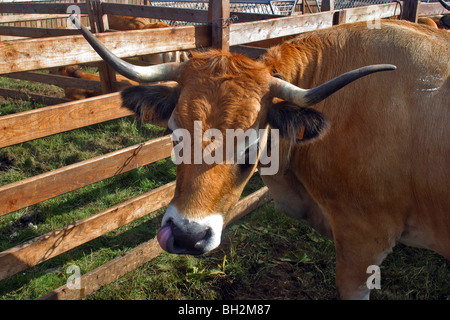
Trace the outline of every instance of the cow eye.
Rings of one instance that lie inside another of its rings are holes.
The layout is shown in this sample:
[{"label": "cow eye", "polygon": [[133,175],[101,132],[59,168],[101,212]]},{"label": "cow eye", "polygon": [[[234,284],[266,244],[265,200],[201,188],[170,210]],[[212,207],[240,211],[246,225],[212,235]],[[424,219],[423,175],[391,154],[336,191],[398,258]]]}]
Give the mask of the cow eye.
[{"label": "cow eye", "polygon": [[247,169],[253,166],[256,162],[259,149],[259,142],[248,147],[245,151],[238,163],[240,169],[243,170]]},{"label": "cow eye", "polygon": [[176,133],[175,135],[171,129],[168,129],[166,130],[167,134],[171,134],[172,136],[171,138],[173,146],[174,147],[179,144],[179,143],[183,141],[183,136],[177,136]]}]

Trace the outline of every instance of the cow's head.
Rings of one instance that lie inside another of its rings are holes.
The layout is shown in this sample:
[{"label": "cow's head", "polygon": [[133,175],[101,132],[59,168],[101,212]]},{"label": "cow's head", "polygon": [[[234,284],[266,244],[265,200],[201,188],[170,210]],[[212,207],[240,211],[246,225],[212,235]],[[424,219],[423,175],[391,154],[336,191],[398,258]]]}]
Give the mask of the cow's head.
[{"label": "cow's head", "polygon": [[[216,51],[210,51],[194,54],[190,60],[182,64],[169,64],[145,67],[131,65],[113,55],[83,27],[82,32],[97,52],[120,73],[129,78],[142,82],[175,80],[177,85],[136,86],[125,89],[122,93],[123,106],[133,110],[146,121],[164,126],[173,131],[175,160],[177,164],[177,175],[175,195],[164,216],[158,238],[163,250],[173,253],[202,254],[215,248],[220,244],[221,234],[229,213],[238,200],[244,187],[258,165],[263,155],[275,152],[272,137],[279,133],[279,137],[297,143],[305,143],[323,135],[327,128],[327,118],[319,112],[309,108],[352,81],[371,73],[396,68],[389,65],[369,66],[346,73],[316,88],[304,90],[273,76],[267,66],[243,56]],[[270,152],[267,144],[273,144]]]}]

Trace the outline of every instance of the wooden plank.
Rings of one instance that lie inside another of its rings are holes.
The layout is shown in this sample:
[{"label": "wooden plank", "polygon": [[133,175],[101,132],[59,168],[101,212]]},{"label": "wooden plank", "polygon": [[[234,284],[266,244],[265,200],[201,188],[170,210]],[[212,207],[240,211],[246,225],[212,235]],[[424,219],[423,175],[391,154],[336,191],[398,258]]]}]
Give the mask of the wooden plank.
[{"label": "wooden plank", "polygon": [[0,42],[4,41],[8,41],[23,40],[27,38],[27,37],[10,36],[4,36],[0,35]]},{"label": "wooden plank", "polygon": [[101,212],[84,219],[75,222],[57,230],[53,231],[0,253],[0,280],[7,278],[19,272],[27,269],[92,240],[157,210],[168,205],[173,197],[175,188],[175,181],[163,186]]},{"label": "wooden plank", "polygon": [[211,21],[210,20],[211,27],[212,47],[220,50],[229,51],[230,43],[229,45],[230,30],[230,26],[231,22],[230,17],[230,4],[229,0],[209,0],[209,14]]},{"label": "wooden plank", "polygon": [[57,18],[67,18],[67,13],[65,13],[61,15],[49,14],[22,14],[12,15],[0,16],[0,23],[13,22],[22,21],[41,20]]},{"label": "wooden plank", "polygon": [[390,3],[386,4],[376,5],[354,8],[340,10],[340,23],[350,23],[366,21],[370,22],[379,19],[381,19],[399,15],[401,12],[401,7],[396,3]]},{"label": "wooden plank", "polygon": [[[135,248],[99,267],[81,276],[80,283],[80,289],[69,289],[66,284],[58,288],[39,298],[39,300],[77,300],[85,297],[101,288],[101,287],[114,281],[147,262],[158,256],[162,251],[156,237],[141,244]],[[227,223],[231,223],[253,211],[260,206],[272,200],[267,187],[263,187],[240,201],[232,211],[230,216],[234,218]]]},{"label": "wooden plank", "polygon": [[102,3],[103,12],[109,14],[121,15],[150,18],[166,20],[185,21],[199,23],[208,23],[208,18],[207,11],[203,10],[190,9],[186,8],[160,7],[128,4],[112,3]]},{"label": "wooden plank", "polygon": [[172,144],[170,136],[166,136],[136,145],[80,162],[23,180],[0,187],[0,216],[4,215],[9,213],[63,194],[131,170],[137,167],[146,165],[170,156],[172,148]]},{"label": "wooden plank", "polygon": [[[105,26],[104,22],[102,9],[100,0],[86,0],[92,33],[101,33],[105,32]],[[103,94],[111,93],[117,91],[115,87],[114,82],[116,81],[115,72],[112,67],[105,62],[101,60],[98,65],[98,70],[99,72],[101,85]],[[108,24],[106,14],[105,16],[106,25]]]},{"label": "wooden plank", "polygon": [[[14,73],[2,75],[2,76],[16,79],[39,82],[53,85],[58,86],[63,88],[65,87],[85,89],[96,91],[101,91],[101,86],[100,81],[87,79],[64,76],[53,74],[47,74],[36,72],[17,72],[19,73]],[[117,89],[121,90],[129,86],[134,85],[122,80],[116,81],[114,83]],[[53,98],[56,99],[60,99],[60,103],[71,101],[71,100],[60,98]],[[130,63],[137,63],[140,61],[134,60],[130,60]]]},{"label": "wooden plank", "polygon": [[334,9],[334,0],[323,0],[322,2],[322,6],[321,10],[324,11],[333,11]]},{"label": "wooden plank", "polygon": [[266,14],[253,13],[241,12],[235,12],[231,11],[230,13],[231,17],[235,17],[236,21],[233,21],[237,23],[243,22],[247,22],[264,20],[277,18],[284,17],[286,17],[282,15]]},{"label": "wooden plank", "polygon": [[55,29],[47,28],[25,27],[0,26],[0,35],[11,36],[31,37],[36,38],[49,37],[60,36],[75,35],[79,35],[79,31],[72,29]]},{"label": "wooden plank", "polygon": [[90,23],[92,33],[104,32],[103,24],[102,22],[101,15],[100,0],[86,0],[86,6]]},{"label": "wooden plank", "polygon": [[259,41],[274,38],[292,35],[311,31],[313,30],[327,28],[332,26],[333,11],[307,15],[298,15],[261,21],[230,24],[230,46]]},{"label": "wooden plank", "polygon": [[303,11],[302,9],[303,14],[317,13],[320,12],[321,9],[319,4],[317,0],[307,0],[309,1],[303,0]]},{"label": "wooden plank", "polygon": [[129,110],[121,107],[120,93],[110,94],[52,106],[0,117],[0,148],[47,136],[79,128],[90,125],[131,115],[134,113]]},{"label": "wooden plank", "polygon": [[430,16],[434,15],[447,14],[448,12],[439,2],[431,3],[421,3],[423,2],[419,3],[418,15],[423,16]]},{"label": "wooden plank", "polygon": [[35,72],[20,72],[18,73],[6,74],[2,76],[17,79],[38,82],[54,85],[61,87],[71,87],[91,90],[96,91],[101,91],[101,86],[99,81],[77,78],[58,75],[52,74],[47,74]]},{"label": "wooden plank", "polygon": [[402,19],[417,23],[418,14],[419,10],[419,4],[420,0],[405,0],[403,3],[403,10]]},{"label": "wooden plank", "polygon": [[77,5],[80,9],[81,14],[87,14],[86,5],[79,3],[72,2],[74,3],[28,3],[25,5],[22,3],[15,3],[7,2],[5,3],[0,3],[0,12],[8,13],[27,14],[66,14],[69,6],[73,5]]},{"label": "wooden plank", "polygon": [[46,96],[38,94],[26,92],[10,89],[6,89],[0,88],[0,96],[5,97],[11,98],[16,100],[33,101],[39,104],[50,105],[54,105],[58,104],[65,103],[71,100],[64,98],[60,98],[56,97]]},{"label": "wooden plank", "polygon": [[103,286],[116,280],[158,256],[162,251],[156,237],[141,244],[135,248],[93,270],[80,277],[80,289],[70,289],[66,284],[60,287],[39,298],[38,300],[80,300],[98,290]]},{"label": "wooden plank", "polygon": [[[48,68],[59,66],[91,62],[102,60],[82,36],[66,36],[51,38],[28,39],[17,41],[4,41],[0,43],[0,55],[3,59],[0,65],[0,74]],[[98,39],[104,43],[112,52],[120,57],[125,57],[181,50],[185,50],[210,46],[210,38],[207,26],[184,26],[170,29],[166,28],[114,32],[97,35]]]}]

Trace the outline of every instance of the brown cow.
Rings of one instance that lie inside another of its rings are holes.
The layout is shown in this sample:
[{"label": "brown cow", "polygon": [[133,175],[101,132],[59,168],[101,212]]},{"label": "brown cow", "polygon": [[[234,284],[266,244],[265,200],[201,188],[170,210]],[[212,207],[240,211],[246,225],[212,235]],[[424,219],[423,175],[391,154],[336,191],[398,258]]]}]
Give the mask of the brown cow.
[{"label": "brown cow", "polygon": [[433,28],[438,29],[438,26],[436,22],[432,19],[428,17],[419,17],[417,21],[417,23],[427,25]]},{"label": "brown cow", "polygon": [[[52,71],[52,73],[57,73],[66,76],[76,78],[98,81],[100,81],[100,75],[96,74],[85,72],[75,65],[76,66],[69,66],[58,68],[58,71]],[[65,97],[69,99],[78,100],[85,99],[90,97],[97,96],[103,94],[102,91],[98,91],[94,90],[78,88],[74,87],[63,87],[65,92]],[[116,75],[116,81],[123,87],[132,85],[136,85],[139,83],[134,81],[120,75]]]},{"label": "brown cow", "polygon": [[[369,297],[368,270],[380,264],[397,242],[431,249],[450,259],[450,126],[450,80],[450,35],[446,32],[402,21],[382,21],[380,29],[369,29],[365,23],[348,24],[305,34],[271,49],[258,63],[244,56],[215,51],[196,54],[183,65],[171,64],[146,68],[125,65],[104,48],[100,42],[83,30],[86,38],[102,57],[123,74],[136,80],[176,80],[180,86],[139,86],[128,88],[122,93],[123,105],[141,115],[144,119],[168,126],[173,132],[175,159],[183,158],[184,162],[178,162],[175,194],[164,216],[158,238],[162,248],[173,253],[202,254],[220,245],[221,232],[246,183],[258,166],[261,174],[277,162],[267,163],[268,155],[279,156],[278,169],[262,176],[279,207],[291,216],[308,220],[318,231],[334,239],[337,257],[336,283],[341,299],[360,299]],[[248,137],[243,146],[234,147],[235,140],[220,139],[220,135],[237,130],[261,133]],[[370,75],[343,88],[348,83],[371,72],[390,70],[390,66],[372,66],[347,73],[326,83],[341,73],[366,65],[391,62],[398,70]],[[218,155],[221,146],[227,150],[221,161],[211,162],[206,158]],[[196,153],[204,156],[199,164],[195,162]],[[228,157],[237,158],[237,162],[227,162]],[[324,98],[343,87],[329,99]],[[275,72],[285,80],[273,77]],[[256,149],[257,158],[250,161]]]},{"label": "brown cow", "polygon": [[154,22],[149,18],[137,17],[118,15],[107,14],[109,29],[122,31],[131,30],[149,29],[171,27],[167,23],[161,22]]}]

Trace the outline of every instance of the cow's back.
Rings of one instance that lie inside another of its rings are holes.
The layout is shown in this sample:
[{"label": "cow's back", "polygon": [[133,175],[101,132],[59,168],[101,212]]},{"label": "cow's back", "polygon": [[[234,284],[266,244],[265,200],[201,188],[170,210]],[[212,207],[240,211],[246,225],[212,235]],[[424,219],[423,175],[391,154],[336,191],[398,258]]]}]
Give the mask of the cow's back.
[{"label": "cow's back", "polygon": [[[385,228],[392,242],[399,240],[411,245],[428,247],[450,258],[450,146],[449,142],[450,130],[450,85],[449,80],[450,38],[447,32],[403,22],[382,22],[381,29],[371,29],[364,23],[340,26],[303,35],[282,46],[269,51],[266,61],[290,81],[304,88],[314,87],[342,73],[368,64],[389,63],[398,66],[397,71],[372,75],[351,84],[315,107],[327,116],[331,125],[329,133],[320,141],[295,148],[292,152],[290,166],[320,207],[330,215],[331,222],[342,227],[343,221],[359,223],[361,228]],[[367,241],[368,233],[363,233],[358,241]],[[340,216],[332,215],[338,211]]]}]

